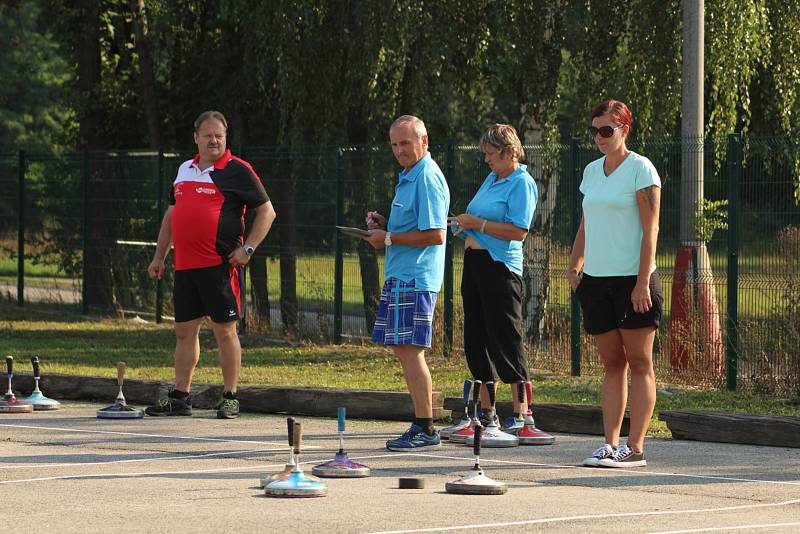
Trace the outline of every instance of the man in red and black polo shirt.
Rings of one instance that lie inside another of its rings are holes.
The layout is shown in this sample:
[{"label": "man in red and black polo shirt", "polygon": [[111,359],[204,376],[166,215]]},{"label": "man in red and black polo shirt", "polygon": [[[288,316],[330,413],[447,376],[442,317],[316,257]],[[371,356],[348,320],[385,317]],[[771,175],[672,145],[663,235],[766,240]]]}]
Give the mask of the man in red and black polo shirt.
[{"label": "man in red and black polo shirt", "polygon": [[[193,373],[200,356],[199,331],[203,318],[209,315],[218,347],[224,385],[223,397],[217,407],[217,417],[222,418],[238,417],[239,407],[236,392],[241,363],[241,348],[236,328],[241,312],[240,280],[243,275],[243,268],[268,232],[276,216],[268,196],[259,178],[248,163],[232,155],[226,148],[227,121],[220,112],[208,111],[201,114],[195,122],[194,140],[198,148],[198,155],[180,165],[170,196],[170,205],[163,218],[156,251],[148,270],[152,278],[161,277],[165,269],[165,258],[173,243],[175,271],[174,297],[176,344],[174,388],[155,405],[145,410],[148,415],[191,415],[191,402],[189,396]],[[243,238],[245,209],[254,209],[255,215],[248,233]]]}]

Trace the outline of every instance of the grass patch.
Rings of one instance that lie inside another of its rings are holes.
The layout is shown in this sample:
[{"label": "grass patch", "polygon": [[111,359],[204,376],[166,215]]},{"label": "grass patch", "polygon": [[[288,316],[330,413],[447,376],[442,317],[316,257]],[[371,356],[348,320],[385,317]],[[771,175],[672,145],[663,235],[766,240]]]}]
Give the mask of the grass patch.
[{"label": "grass patch", "polygon": [[[51,373],[112,377],[116,376],[114,365],[119,359],[128,362],[130,379],[173,381],[174,334],[171,324],[158,325],[118,320],[87,320],[84,316],[24,309],[2,305],[0,309],[0,352],[16,357],[20,370],[27,370],[29,357],[36,355],[43,359],[43,372]],[[244,352],[241,385],[268,385],[322,387],[403,391],[405,384],[401,369],[390,350],[376,346],[326,345],[277,346],[260,336],[241,336]],[[658,398],[656,411],[681,408],[746,413],[778,414],[800,416],[800,406],[796,401],[739,393],[694,390],[689,388],[667,388]],[[537,403],[557,403],[600,404],[600,381],[599,377],[565,377],[543,372],[534,372],[534,398]],[[466,368],[462,357],[447,358],[437,357],[429,360],[434,387],[448,396],[460,396]],[[216,345],[210,329],[204,328],[201,335],[201,360],[194,378],[197,383],[221,383],[221,374],[217,363]],[[665,424],[655,418],[649,435],[669,437]],[[498,399],[511,400],[510,388],[502,385]]]},{"label": "grass patch", "polygon": [[[740,260],[739,287],[739,312],[742,317],[759,318],[770,318],[776,309],[782,309],[786,304],[783,279],[774,274],[775,266],[782,265],[780,257],[774,254],[762,253],[741,256]],[[297,277],[296,290],[300,308],[304,310],[322,310],[333,314],[335,259],[334,255],[319,255],[308,254],[296,256]],[[345,315],[363,315],[363,301],[359,260],[357,254],[349,253],[343,257],[343,311]],[[54,264],[34,263],[26,259],[26,286],[59,289],[74,289],[80,286],[80,278],[70,279]],[[569,248],[555,247],[551,260],[554,275],[551,280],[549,305],[569,307],[571,293],[565,280],[561,274],[568,261]],[[727,310],[726,255],[717,245],[710,257],[715,279],[715,289],[719,310]],[[675,251],[663,249],[659,251],[657,262],[661,269],[663,289],[667,298],[667,312],[671,304],[672,278]],[[280,298],[280,266],[277,256],[267,259],[267,284],[271,300],[277,302]],[[0,250],[0,284],[16,285],[17,261]],[[463,267],[463,253],[459,242],[454,253],[454,298],[460,303],[459,290]],[[383,271],[383,257],[378,257],[378,271]],[[154,291],[152,286],[139,288],[146,293]],[[143,262],[141,269],[147,268]]]}]

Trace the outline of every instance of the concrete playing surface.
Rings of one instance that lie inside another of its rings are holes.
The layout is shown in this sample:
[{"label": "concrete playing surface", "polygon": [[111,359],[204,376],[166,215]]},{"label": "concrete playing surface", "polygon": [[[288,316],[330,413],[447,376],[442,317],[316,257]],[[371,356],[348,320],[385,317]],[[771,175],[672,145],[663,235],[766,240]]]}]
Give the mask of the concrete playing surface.
[{"label": "concrete playing surface", "polygon": [[[481,461],[487,475],[509,483],[506,496],[458,496],[445,493],[444,484],[465,474],[472,465],[471,448],[444,442],[440,450],[413,454],[389,452],[383,447],[386,439],[398,436],[408,425],[394,422],[348,420],[346,447],[351,457],[373,468],[370,479],[328,479],[329,497],[314,499],[279,499],[265,497],[257,485],[261,473],[281,471],[288,457],[285,416],[244,415],[232,421],[216,420],[212,411],[196,411],[194,417],[146,418],[142,420],[97,420],[94,414],[99,405],[67,403],[62,411],[0,415],[0,481],[5,529],[17,532],[499,532],[800,532],[800,450],[796,449],[652,439],[647,442],[648,467],[623,470],[578,467],[581,460],[602,442],[597,436],[560,434],[554,446],[485,449]],[[338,446],[335,419],[295,418],[303,423],[304,451],[300,458],[306,469],[331,458]],[[397,490],[398,477],[423,476],[427,486],[421,490]]]}]

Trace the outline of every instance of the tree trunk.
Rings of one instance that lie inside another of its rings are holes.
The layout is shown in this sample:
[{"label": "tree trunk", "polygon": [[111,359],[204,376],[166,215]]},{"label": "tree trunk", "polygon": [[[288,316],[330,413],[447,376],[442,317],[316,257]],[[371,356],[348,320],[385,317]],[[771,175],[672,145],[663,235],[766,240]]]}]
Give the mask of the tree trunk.
[{"label": "tree trunk", "polygon": [[97,149],[102,147],[102,116],[98,97],[100,92],[101,80],[101,57],[99,23],[99,9],[98,0],[78,0],[76,3],[77,19],[80,29],[78,33],[78,85],[80,97],[80,105],[78,114],[79,126],[79,149]]},{"label": "tree trunk", "polygon": [[253,311],[260,324],[268,328],[271,326],[270,311],[270,302],[268,288],[268,257],[266,251],[259,247],[254,254],[252,260],[248,263],[253,303]]},{"label": "tree trunk", "polygon": [[296,225],[296,180],[292,164],[288,161],[285,165],[287,172],[280,174],[287,178],[279,182],[280,186],[279,202],[281,207],[281,215],[279,223],[279,241],[280,253],[279,257],[281,294],[280,303],[281,317],[284,335],[295,336],[299,333],[299,314],[296,287],[296,237],[295,233]]},{"label": "tree trunk", "polygon": [[[364,315],[367,327],[371,329],[374,323],[380,296],[380,276],[376,250],[361,240],[357,247],[360,269]],[[357,185],[353,193],[351,220],[362,220],[368,211],[378,209],[374,196],[375,184],[371,183],[369,168],[370,164],[369,155],[365,153],[364,157],[355,156],[350,160],[350,165],[353,181]],[[350,109],[348,120],[348,141],[355,144],[362,144],[368,141],[366,121],[362,114],[362,109]],[[388,212],[383,214],[388,219]]]},{"label": "tree trunk", "polygon": [[[557,170],[548,174],[541,163],[545,155],[541,152],[534,157],[533,153],[528,154],[529,167],[528,171],[536,180],[539,193],[539,197],[532,230],[523,247],[525,269],[523,273],[525,290],[523,305],[526,319],[526,336],[531,349],[539,349],[543,340],[545,320],[549,295],[552,220],[552,216],[556,205],[556,197],[561,176]],[[535,125],[523,134],[525,144],[540,144],[542,139],[541,130]],[[520,130],[524,131],[521,124]]]},{"label": "tree trunk", "polygon": [[[76,3],[77,19],[79,26],[77,56],[80,103],[78,115],[79,125],[79,150],[95,150],[103,148],[103,123],[99,97],[101,85],[100,13],[98,0],[80,0]],[[103,217],[108,217],[108,213],[100,213],[100,206],[91,198],[114,198],[107,194],[108,185],[102,180],[92,180],[95,173],[91,167],[91,159],[90,164],[86,197],[89,203],[84,209],[88,210],[89,226],[83,230],[89,234],[90,249],[82,251],[89,258],[89,271],[86,275],[87,285],[87,304],[92,307],[106,311],[113,308],[113,298],[111,264],[108,249],[109,233],[105,225],[93,223]]]},{"label": "tree trunk", "polygon": [[153,63],[152,50],[152,45],[150,41],[148,23],[145,8],[145,0],[130,0],[130,7],[132,11],[136,37],[136,50],[139,57],[140,79],[142,94],[142,101],[146,119],[149,144],[150,148],[157,150],[162,148],[162,138],[160,124],[160,118]]}]

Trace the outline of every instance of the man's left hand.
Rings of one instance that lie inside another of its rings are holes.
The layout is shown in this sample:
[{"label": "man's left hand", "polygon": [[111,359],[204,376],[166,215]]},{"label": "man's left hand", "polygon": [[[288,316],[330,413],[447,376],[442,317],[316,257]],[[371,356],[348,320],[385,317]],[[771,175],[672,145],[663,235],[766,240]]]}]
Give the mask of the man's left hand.
[{"label": "man's left hand", "polygon": [[228,261],[231,266],[236,267],[244,267],[250,260],[251,256],[246,253],[243,247],[238,247],[232,252],[228,255]]},{"label": "man's left hand", "polygon": [[370,235],[362,238],[364,240],[368,242],[372,246],[376,249],[381,249],[385,248],[385,241],[386,231],[379,229],[372,229],[368,231]]}]

